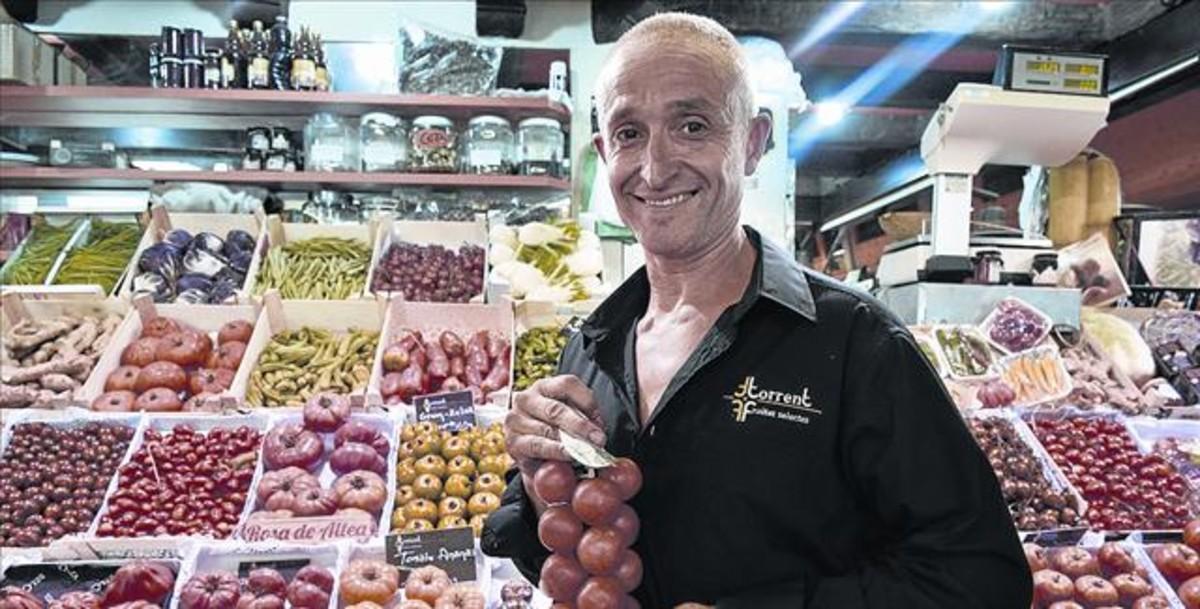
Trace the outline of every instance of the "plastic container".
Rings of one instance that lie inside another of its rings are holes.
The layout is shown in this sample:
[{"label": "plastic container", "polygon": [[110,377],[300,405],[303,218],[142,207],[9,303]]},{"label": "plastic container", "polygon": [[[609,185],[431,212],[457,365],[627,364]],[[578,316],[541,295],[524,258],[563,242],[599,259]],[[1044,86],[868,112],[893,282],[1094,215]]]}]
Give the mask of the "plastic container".
[{"label": "plastic container", "polygon": [[458,169],[457,143],[458,135],[451,120],[445,116],[425,115],[413,120],[410,136],[409,167],[411,171],[422,172],[453,173]]},{"label": "plastic container", "polygon": [[361,118],[359,128],[362,172],[397,172],[403,170],[408,161],[408,135],[404,123],[396,117],[385,113],[378,112],[365,115]]},{"label": "plastic container", "polygon": [[563,153],[565,138],[561,125],[557,120],[548,118],[531,118],[520,121],[517,142],[517,153],[520,175],[560,177],[562,173]]},{"label": "plastic container", "polygon": [[310,171],[356,171],[359,165],[359,141],[358,134],[345,119],[328,113],[317,113],[308,121],[304,133],[306,168]]},{"label": "plastic container", "polygon": [[470,119],[464,139],[462,164],[463,172],[473,174],[482,174],[503,175],[512,173],[514,166],[514,136],[511,125],[506,119],[497,116],[483,115]]}]

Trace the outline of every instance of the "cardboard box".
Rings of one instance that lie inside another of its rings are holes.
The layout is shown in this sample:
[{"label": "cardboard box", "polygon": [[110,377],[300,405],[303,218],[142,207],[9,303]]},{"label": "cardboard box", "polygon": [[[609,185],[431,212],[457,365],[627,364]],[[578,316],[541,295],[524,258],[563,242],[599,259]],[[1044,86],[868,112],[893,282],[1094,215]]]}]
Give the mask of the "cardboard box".
[{"label": "cardboard box", "polygon": [[16,23],[0,23],[0,82],[14,82],[27,85],[51,85],[55,83],[55,56],[58,52],[50,45],[45,43],[33,32]]}]

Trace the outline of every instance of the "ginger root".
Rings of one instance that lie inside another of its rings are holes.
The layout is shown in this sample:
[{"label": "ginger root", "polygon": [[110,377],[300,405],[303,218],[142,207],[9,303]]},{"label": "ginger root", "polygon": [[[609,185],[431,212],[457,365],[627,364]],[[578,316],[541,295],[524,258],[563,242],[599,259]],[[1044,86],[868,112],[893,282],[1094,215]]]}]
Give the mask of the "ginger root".
[{"label": "ginger root", "polygon": [[61,374],[69,376],[79,375],[81,370],[89,370],[91,365],[91,359],[85,356],[76,356],[71,358],[56,360],[20,368],[0,370],[0,382],[11,384],[21,384],[38,381],[47,374]]}]

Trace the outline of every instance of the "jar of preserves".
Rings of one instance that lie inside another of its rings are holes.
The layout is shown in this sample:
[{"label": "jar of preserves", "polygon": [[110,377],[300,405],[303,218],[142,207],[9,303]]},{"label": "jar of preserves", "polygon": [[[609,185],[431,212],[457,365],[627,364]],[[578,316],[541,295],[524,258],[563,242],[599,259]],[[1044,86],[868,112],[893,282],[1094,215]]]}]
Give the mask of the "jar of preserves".
[{"label": "jar of preserves", "polygon": [[458,163],[456,149],[457,134],[452,121],[445,116],[427,115],[414,118],[410,133],[409,168],[417,172],[438,172],[451,173],[456,171]]},{"label": "jar of preserves", "polygon": [[304,133],[306,168],[311,171],[356,171],[359,165],[357,134],[347,121],[328,113],[317,113],[306,124]]},{"label": "jar of preserves", "polygon": [[403,170],[408,158],[408,145],[407,134],[404,123],[396,117],[385,113],[377,112],[364,115],[360,122],[360,137],[362,172],[397,172]]},{"label": "jar of preserves", "polygon": [[519,122],[517,152],[520,175],[547,176],[558,177],[562,175],[563,152],[565,140],[561,125],[557,120],[549,118],[529,118]]},{"label": "jar of preserves", "polygon": [[464,139],[462,162],[464,172],[475,174],[511,174],[514,167],[514,135],[510,123],[500,116],[484,115],[470,119]]}]

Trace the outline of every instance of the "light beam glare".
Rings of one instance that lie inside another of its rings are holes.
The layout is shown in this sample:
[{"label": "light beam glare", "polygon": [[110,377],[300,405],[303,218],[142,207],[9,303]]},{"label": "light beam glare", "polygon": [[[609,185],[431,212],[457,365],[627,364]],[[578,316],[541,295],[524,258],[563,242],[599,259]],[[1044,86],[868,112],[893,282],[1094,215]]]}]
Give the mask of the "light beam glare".
[{"label": "light beam glare", "polygon": [[837,3],[811,27],[799,41],[790,48],[790,57],[797,57],[815,45],[839,27],[862,8],[866,3],[859,1]]}]

